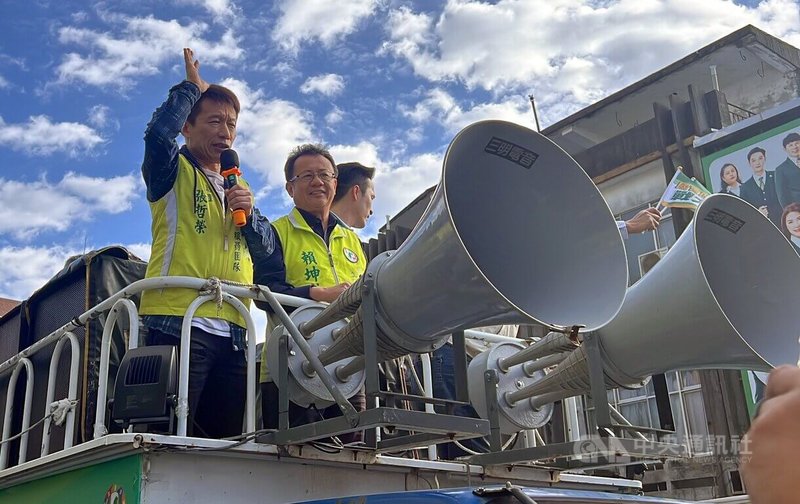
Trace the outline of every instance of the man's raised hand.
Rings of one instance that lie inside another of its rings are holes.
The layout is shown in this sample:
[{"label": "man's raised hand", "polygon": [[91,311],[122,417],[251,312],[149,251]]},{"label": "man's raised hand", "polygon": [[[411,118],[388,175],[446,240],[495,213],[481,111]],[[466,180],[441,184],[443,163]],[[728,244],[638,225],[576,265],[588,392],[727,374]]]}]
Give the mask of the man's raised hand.
[{"label": "man's raised hand", "polygon": [[189,48],[184,48],[183,52],[186,71],[186,80],[197,85],[201,93],[205,92],[209,86],[200,76],[199,71],[199,61],[194,59],[193,51]]}]

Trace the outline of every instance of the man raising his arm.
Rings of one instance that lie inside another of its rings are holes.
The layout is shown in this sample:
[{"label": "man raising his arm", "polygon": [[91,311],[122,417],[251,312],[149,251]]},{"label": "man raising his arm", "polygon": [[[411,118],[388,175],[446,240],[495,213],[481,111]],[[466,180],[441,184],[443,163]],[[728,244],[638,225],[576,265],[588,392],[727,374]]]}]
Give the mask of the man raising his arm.
[{"label": "man raising his arm", "polygon": [[[155,112],[145,132],[145,151],[142,169],[152,216],[152,252],[145,277],[171,276],[212,277],[243,284],[251,284],[253,268],[248,243],[257,245],[261,254],[273,246],[269,227],[253,208],[251,191],[245,181],[225,191],[220,173],[220,153],[233,145],[240,106],[234,93],[223,87],[206,83],[199,75],[199,62],[194,60],[191,48],[183,51],[187,79],[172,88],[167,99]],[[192,319],[188,403],[178,407],[188,407],[188,433],[218,438],[240,434],[244,409],[246,380],[244,318],[227,302],[220,308],[210,301],[199,308]],[[144,326],[148,328],[148,343],[179,346],[183,316],[188,306],[198,295],[195,289],[165,288],[143,292],[140,307]],[[248,217],[247,224],[241,228],[233,226],[231,209],[242,209]],[[176,139],[181,132],[186,144],[179,148]]]}]

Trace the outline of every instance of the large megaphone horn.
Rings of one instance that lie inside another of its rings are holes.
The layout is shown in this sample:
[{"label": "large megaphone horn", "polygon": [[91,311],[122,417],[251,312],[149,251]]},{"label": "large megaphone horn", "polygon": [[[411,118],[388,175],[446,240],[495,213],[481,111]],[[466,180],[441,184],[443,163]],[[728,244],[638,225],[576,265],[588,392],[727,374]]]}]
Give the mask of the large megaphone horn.
[{"label": "large megaphone horn", "polygon": [[[549,139],[529,129],[504,121],[484,121],[468,126],[455,136],[445,155],[442,178],[427,209],[403,246],[374,260],[367,274],[375,275],[378,331],[385,336],[383,358],[411,352],[428,352],[443,342],[452,331],[485,325],[545,322],[552,324],[581,323],[593,328],[604,325],[616,314],[624,296],[627,280],[627,268],[622,241],[612,214],[597,188],[577,163]],[[342,337],[320,356],[325,363],[358,353],[362,345],[358,331],[351,337]],[[593,261],[587,263],[585,250],[593,251]]]},{"label": "large megaphone horn", "polygon": [[[792,305],[800,277],[800,257],[774,225],[749,204],[733,196],[719,194],[708,197],[699,207],[692,221],[666,256],[644,277],[630,288],[618,316],[597,331],[607,388],[640,386],[648,376],[671,370],[700,369],[737,369],[768,370],[780,364],[797,364],[800,353],[800,312]],[[583,346],[575,350],[544,378],[518,390],[510,384],[501,387],[499,402],[506,415],[513,419],[525,414],[515,412],[540,407],[556,399],[589,392],[588,355]],[[479,381],[478,372],[497,365],[485,357],[470,364],[484,367],[470,373],[470,386]]]},{"label": "large megaphone horn", "polygon": [[[408,353],[426,353],[442,345],[453,331],[487,325],[524,323],[581,324],[593,329],[608,323],[620,309],[627,285],[627,266],[623,243],[611,211],[593,182],[573,159],[549,139],[529,129],[504,121],[484,121],[468,126],[455,136],[445,155],[442,178],[426,211],[404,244],[397,251],[387,252],[372,260],[366,273],[375,283],[379,354],[383,360]],[[360,319],[358,311],[345,330],[338,330],[319,358],[326,365],[364,352]],[[298,328],[309,338],[337,317],[337,310],[353,314],[357,296],[346,295],[340,307],[336,303],[316,319]]]}]

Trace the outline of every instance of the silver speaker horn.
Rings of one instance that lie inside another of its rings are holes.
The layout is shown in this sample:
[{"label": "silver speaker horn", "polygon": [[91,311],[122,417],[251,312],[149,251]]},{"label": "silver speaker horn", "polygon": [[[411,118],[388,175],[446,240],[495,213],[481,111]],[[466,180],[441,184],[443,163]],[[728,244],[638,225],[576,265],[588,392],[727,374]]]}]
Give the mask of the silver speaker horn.
[{"label": "silver speaker horn", "polygon": [[[367,273],[375,278],[379,345],[383,359],[411,352],[428,352],[444,343],[449,334],[457,330],[495,324],[539,323],[563,325],[582,324],[591,330],[602,326],[614,317],[622,303],[627,285],[627,264],[622,240],[609,207],[589,177],[570,156],[546,137],[518,125],[501,121],[484,121],[470,125],[457,134],[446,151],[441,180],[426,211],[404,244],[396,251],[386,253],[373,260]],[[349,331],[319,356],[324,364],[364,352],[360,331]]]},{"label": "silver speaker horn", "polygon": [[[693,220],[666,256],[641,280],[630,288],[618,316],[597,331],[607,387],[636,387],[650,375],[672,370],[715,368],[767,370],[782,364],[797,365],[800,354],[800,311],[790,305],[800,281],[800,257],[774,225],[749,204],[733,196],[718,194],[707,197],[697,211]],[[500,401],[507,408],[526,403],[526,407],[538,407],[555,399],[589,391],[588,365],[586,351],[581,347],[573,352],[546,377],[529,386],[504,394]]]}]

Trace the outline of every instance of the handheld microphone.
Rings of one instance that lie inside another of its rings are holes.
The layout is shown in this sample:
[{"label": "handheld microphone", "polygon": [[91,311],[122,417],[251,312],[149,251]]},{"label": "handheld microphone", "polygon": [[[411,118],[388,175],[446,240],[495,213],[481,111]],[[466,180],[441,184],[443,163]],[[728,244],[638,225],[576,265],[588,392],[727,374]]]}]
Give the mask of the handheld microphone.
[{"label": "handheld microphone", "polygon": [[[238,184],[238,177],[242,175],[239,169],[239,160],[238,155],[234,149],[226,149],[220,153],[221,174],[224,179],[224,188],[229,189]],[[243,227],[246,223],[247,217],[244,210],[240,209],[233,209],[232,214],[233,222],[238,227]]]}]

